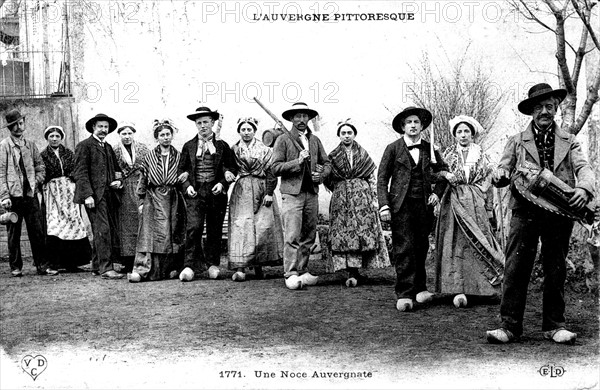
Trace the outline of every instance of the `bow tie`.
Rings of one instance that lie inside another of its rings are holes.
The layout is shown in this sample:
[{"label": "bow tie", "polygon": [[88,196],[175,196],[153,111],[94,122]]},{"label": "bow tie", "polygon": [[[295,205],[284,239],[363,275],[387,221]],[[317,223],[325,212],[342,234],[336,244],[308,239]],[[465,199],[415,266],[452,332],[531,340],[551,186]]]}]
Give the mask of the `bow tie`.
[{"label": "bow tie", "polygon": [[417,149],[421,149],[422,144],[412,144],[414,145],[407,146],[407,147],[409,151],[416,148]]}]

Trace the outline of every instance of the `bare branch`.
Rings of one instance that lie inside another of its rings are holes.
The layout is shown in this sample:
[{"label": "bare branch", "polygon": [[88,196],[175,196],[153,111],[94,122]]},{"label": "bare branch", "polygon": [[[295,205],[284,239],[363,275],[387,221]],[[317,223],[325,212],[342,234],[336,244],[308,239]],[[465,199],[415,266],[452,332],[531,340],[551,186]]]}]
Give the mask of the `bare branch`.
[{"label": "bare branch", "polygon": [[543,0],[552,11],[556,21],[556,40],[557,48],[556,57],[561,76],[561,80],[567,90],[569,95],[576,96],[576,89],[573,83],[566,58],[565,47],[566,41],[564,25],[564,19],[562,10],[557,7],[551,0]]},{"label": "bare branch", "polygon": [[577,1],[578,0],[572,0],[573,7],[579,16],[587,30],[590,36],[596,47],[600,50],[600,43],[594,31],[589,22],[590,17],[591,13],[591,9],[586,8],[585,12],[581,10]]},{"label": "bare branch", "polygon": [[[549,26],[540,19],[534,12],[535,11],[543,12],[538,8],[532,10],[525,0],[518,0],[522,5],[522,7],[514,1],[509,1],[509,3],[513,8],[527,19],[535,22],[541,26],[557,35],[557,31]],[[560,9],[550,0],[544,0],[544,3],[549,7],[550,11],[556,18],[556,13],[560,14],[564,18]],[[575,53],[577,53],[575,49],[569,42],[565,40],[566,45]]]},{"label": "bare branch", "polygon": [[582,108],[578,117],[574,123],[569,127],[569,132],[573,134],[577,134],[583,127],[584,124],[590,115],[593,107],[595,103],[599,100],[600,78],[600,61],[599,59],[596,69],[596,73],[593,80],[592,84],[588,86],[587,91],[587,97]]},{"label": "bare branch", "polygon": [[573,83],[575,88],[577,88],[578,80],[580,73],[581,68],[583,61],[583,59],[586,53],[586,49],[588,38],[588,30],[584,27],[582,29],[580,42],[579,47],[575,55],[575,60],[574,60],[572,77]]},{"label": "bare branch", "polygon": [[528,69],[531,73],[535,73],[548,74],[558,78],[559,77],[557,73],[550,72],[546,71],[535,70],[531,68],[529,64],[525,61],[518,51],[509,43],[507,43],[513,50],[514,54],[519,58]]},{"label": "bare branch", "polygon": [[519,0],[519,1],[523,6],[527,12],[527,14],[524,13],[519,6],[519,5],[511,1],[512,6],[516,8],[518,12],[519,12],[524,16],[530,20],[532,20],[536,22],[548,30],[556,34],[556,31],[540,20],[533,12],[528,6],[525,0]]}]

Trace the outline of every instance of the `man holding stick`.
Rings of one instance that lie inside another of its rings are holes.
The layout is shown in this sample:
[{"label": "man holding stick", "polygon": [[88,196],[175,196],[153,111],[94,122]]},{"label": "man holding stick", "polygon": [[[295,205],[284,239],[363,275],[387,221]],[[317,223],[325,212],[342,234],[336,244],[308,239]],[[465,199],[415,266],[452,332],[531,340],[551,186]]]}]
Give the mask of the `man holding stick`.
[{"label": "man holding stick", "polygon": [[290,131],[285,130],[283,134],[275,140],[272,162],[273,173],[277,176],[281,176],[282,212],[284,236],[284,275],[287,288],[294,290],[307,286],[316,285],[318,277],[311,275],[307,269],[310,253],[310,249],[315,242],[318,213],[318,187],[331,171],[331,164],[321,142],[308,127],[308,122],[318,115],[317,111],[311,109],[304,103],[299,102],[292,105],[292,108],[283,112],[283,118],[292,122],[293,126]]}]

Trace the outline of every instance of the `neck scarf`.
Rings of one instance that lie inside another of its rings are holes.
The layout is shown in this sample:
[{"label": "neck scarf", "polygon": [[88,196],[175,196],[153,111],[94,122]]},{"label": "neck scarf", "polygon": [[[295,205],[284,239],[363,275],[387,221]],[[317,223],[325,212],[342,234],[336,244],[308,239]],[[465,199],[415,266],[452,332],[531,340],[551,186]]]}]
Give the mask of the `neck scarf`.
[{"label": "neck scarf", "polygon": [[[469,179],[471,170],[476,164],[479,160],[481,156],[481,148],[478,144],[470,143],[467,147],[463,147],[457,143],[457,149],[461,163],[463,167],[465,174],[465,178],[468,183]],[[466,153],[466,159],[464,156]]]},{"label": "neck scarf", "polygon": [[197,157],[202,158],[207,151],[209,154],[213,154],[216,152],[216,148],[214,144],[214,133],[211,132],[208,136],[204,137],[198,134],[198,147],[196,155]]},{"label": "neck scarf", "polygon": [[351,149],[353,164],[350,164],[345,147],[341,143],[331,152],[329,156],[332,166],[332,170],[330,175],[331,181],[339,181],[357,178],[366,179],[375,171],[376,167],[373,161],[368,154],[366,150],[361,147],[355,140],[352,144]]},{"label": "neck scarf", "polygon": [[122,158],[128,166],[129,168],[133,168],[136,158],[135,145],[134,141],[132,141],[131,148],[131,157],[125,146],[123,143],[120,143],[121,155]]},{"label": "neck scarf", "polygon": [[[165,185],[175,185],[177,182],[177,169],[180,159],[180,155],[173,146],[170,146],[170,151],[168,157],[164,161],[161,155],[162,152],[160,144],[155,149],[148,154],[145,160],[146,162],[146,170],[148,175],[148,179],[150,183],[156,186]],[[166,166],[163,162],[167,162]]]}]

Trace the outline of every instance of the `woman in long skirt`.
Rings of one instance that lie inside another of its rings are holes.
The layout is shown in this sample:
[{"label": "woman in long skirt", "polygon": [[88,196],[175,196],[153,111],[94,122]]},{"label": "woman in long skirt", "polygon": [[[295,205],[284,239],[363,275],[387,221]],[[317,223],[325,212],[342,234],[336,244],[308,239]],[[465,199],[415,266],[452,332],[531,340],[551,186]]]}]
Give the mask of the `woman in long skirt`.
[{"label": "woman in long skirt", "polygon": [[337,134],[341,142],[329,155],[333,170],[323,184],[332,192],[330,207],[330,223],[329,240],[332,264],[328,267],[334,271],[347,270],[346,287],[356,287],[360,278],[358,269],[363,268],[379,268],[390,266],[390,261],[379,217],[376,187],[375,165],[366,151],[355,140],[357,133],[356,127],[348,121],[338,123]]},{"label": "woman in long skirt", "polygon": [[113,146],[118,163],[123,173],[123,187],[121,199],[121,203],[119,207],[119,226],[120,248],[121,263],[124,267],[124,271],[129,272],[132,268],[135,252],[139,220],[138,211],[138,198],[136,192],[137,187],[141,174],[141,163],[149,152],[149,148],[145,144],[135,141],[134,137],[136,130],[132,123],[122,123],[117,130],[120,137],[120,141],[117,146]]},{"label": "woman in long skirt", "polygon": [[74,153],[62,144],[65,135],[61,126],[50,126],[44,131],[44,136],[49,145],[40,153],[46,168],[45,181],[43,185],[43,198],[42,209],[45,216],[47,253],[49,264],[56,268],[66,269],[67,271],[74,272],[78,270],[78,266],[87,265],[91,260],[91,247],[82,215],[80,206],[73,202],[75,186],[72,176],[74,165]]},{"label": "woman in long skirt", "polygon": [[443,156],[449,167],[450,172],[444,174],[450,185],[446,190],[440,202],[440,212],[436,228],[436,292],[454,295],[453,303],[457,307],[467,307],[467,297],[493,297],[499,295],[504,271],[504,255],[492,232],[490,220],[493,220],[492,195],[490,189],[492,168],[488,158],[479,145],[472,141],[483,128],[475,118],[461,115],[450,120],[450,131],[458,142],[447,149]]},{"label": "woman in long skirt", "polygon": [[185,203],[179,187],[181,181],[177,176],[177,169],[181,155],[171,144],[175,128],[169,120],[154,122],[154,136],[159,145],[148,153],[142,163],[141,176],[138,187],[137,193],[142,203],[141,208],[139,229],[137,238],[136,255],[132,272],[128,276],[129,282],[138,282],[144,280],[158,280],[168,278],[176,278],[181,270],[183,263],[186,218]]},{"label": "woman in long skirt", "polygon": [[277,180],[270,170],[270,163],[272,151],[261,142],[255,139],[258,123],[255,118],[243,118],[238,121],[237,130],[241,138],[232,148],[239,170],[238,177],[231,194],[229,206],[229,237],[228,241],[229,257],[229,269],[236,271],[231,278],[235,281],[244,281],[246,277],[245,268],[253,267],[258,278],[262,277],[262,266],[271,266],[282,265],[283,253],[283,231],[277,202],[273,197],[273,192],[277,184]]}]

